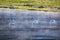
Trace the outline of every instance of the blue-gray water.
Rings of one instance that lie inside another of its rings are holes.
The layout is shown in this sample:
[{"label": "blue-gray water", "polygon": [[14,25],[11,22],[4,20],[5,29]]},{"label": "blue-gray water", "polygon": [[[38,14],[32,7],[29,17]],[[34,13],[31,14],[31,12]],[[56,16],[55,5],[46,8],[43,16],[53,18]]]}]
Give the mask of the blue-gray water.
[{"label": "blue-gray water", "polygon": [[18,10],[14,9],[16,10],[12,9],[2,9],[1,7],[0,12],[0,40],[27,40],[40,39],[60,39],[60,13],[58,12],[51,12],[37,11],[29,11],[25,10],[27,11],[22,10]]}]

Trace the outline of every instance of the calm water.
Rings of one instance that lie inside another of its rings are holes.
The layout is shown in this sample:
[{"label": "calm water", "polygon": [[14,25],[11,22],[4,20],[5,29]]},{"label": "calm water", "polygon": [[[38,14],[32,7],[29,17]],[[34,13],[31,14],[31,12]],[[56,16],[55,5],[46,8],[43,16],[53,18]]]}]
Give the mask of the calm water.
[{"label": "calm water", "polygon": [[60,13],[58,12],[51,12],[37,11],[27,11],[21,10],[7,9],[0,9],[0,40],[28,40],[41,39],[47,39],[45,38],[50,39],[60,39]]}]

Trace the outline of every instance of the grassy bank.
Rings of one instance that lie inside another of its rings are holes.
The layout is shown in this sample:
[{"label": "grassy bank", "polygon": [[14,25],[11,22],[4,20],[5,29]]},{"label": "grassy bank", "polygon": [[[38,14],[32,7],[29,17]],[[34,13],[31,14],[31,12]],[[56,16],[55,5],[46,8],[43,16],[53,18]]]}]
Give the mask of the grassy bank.
[{"label": "grassy bank", "polygon": [[45,6],[60,6],[60,0],[0,0],[0,4],[4,4],[11,5],[9,4],[18,5],[22,5],[23,7],[23,5],[36,6],[42,5]]},{"label": "grassy bank", "polygon": [[8,6],[0,6],[0,8],[4,8],[15,9],[27,10],[38,11],[49,11],[60,12],[60,10],[59,10],[56,8],[52,8],[48,7],[44,8],[37,8],[25,6],[10,6],[6,5]]},{"label": "grassy bank", "polygon": [[[60,8],[60,0],[0,0],[0,8],[7,8],[16,9],[29,10],[34,10],[38,11],[36,10],[40,11],[42,10],[45,11],[56,11],[60,12],[60,9],[59,10],[57,9],[59,7]],[[38,8],[38,6],[46,6],[46,8]],[[57,7],[57,8],[53,8],[56,7]],[[52,8],[51,9],[51,7],[52,7]]]}]

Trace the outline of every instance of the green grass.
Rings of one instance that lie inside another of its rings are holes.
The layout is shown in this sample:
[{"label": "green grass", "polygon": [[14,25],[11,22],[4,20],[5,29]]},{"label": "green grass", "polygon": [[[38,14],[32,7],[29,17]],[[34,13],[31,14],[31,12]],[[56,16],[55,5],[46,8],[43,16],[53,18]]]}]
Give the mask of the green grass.
[{"label": "green grass", "polygon": [[[60,12],[60,10],[59,10],[55,8],[50,8],[51,6],[54,7],[58,7],[56,8],[60,7],[60,0],[0,0],[0,8],[5,8],[18,9],[27,10],[31,10],[42,11],[40,10],[49,11]],[[30,6],[47,6],[47,8],[33,8]],[[1,5],[2,5],[2,6],[1,7]],[[27,5],[27,6],[26,7],[26,5]]]},{"label": "green grass", "polygon": [[42,0],[0,0],[0,4],[4,4],[3,5],[5,4],[12,5],[10,4],[15,5],[22,5],[22,6],[26,4],[34,6],[40,6],[38,5],[49,6],[59,6],[60,8],[60,0],[44,0],[46,1]]}]

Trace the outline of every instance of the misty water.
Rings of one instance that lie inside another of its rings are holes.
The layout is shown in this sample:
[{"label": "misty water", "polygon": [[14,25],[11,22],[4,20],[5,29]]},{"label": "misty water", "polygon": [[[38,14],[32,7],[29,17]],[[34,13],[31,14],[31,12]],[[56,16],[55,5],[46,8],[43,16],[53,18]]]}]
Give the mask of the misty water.
[{"label": "misty water", "polygon": [[60,12],[51,12],[37,11],[32,11],[24,10],[10,9],[2,9],[1,7],[0,12],[0,40],[28,40],[41,39],[47,39],[45,38],[50,39],[60,39]]}]

